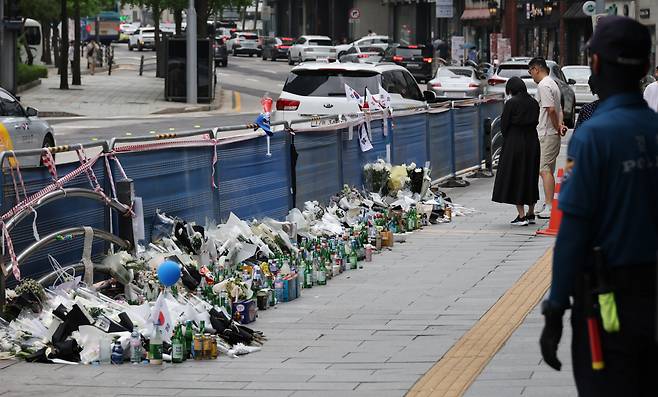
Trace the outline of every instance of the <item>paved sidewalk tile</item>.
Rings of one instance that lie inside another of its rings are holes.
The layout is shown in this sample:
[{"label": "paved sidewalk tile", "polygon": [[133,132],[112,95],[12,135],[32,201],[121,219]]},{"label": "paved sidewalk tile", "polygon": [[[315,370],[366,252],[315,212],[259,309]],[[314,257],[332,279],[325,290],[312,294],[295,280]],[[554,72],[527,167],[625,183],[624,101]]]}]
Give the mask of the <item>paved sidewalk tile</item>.
[{"label": "paved sidewalk tile", "polygon": [[[19,362],[0,370],[4,390],[10,393],[28,392],[48,386],[49,396],[95,395],[146,395],[153,394],[191,396],[338,396],[403,396],[423,374],[427,372],[552,245],[553,239],[534,236],[534,232],[547,223],[542,221],[536,227],[514,228],[508,224],[514,212],[513,207],[490,202],[493,179],[478,179],[467,188],[447,190],[454,202],[477,209],[477,213],[464,217],[455,217],[453,223],[432,226],[410,236],[406,243],[395,245],[393,251],[380,254],[362,270],[352,271],[337,277],[326,286],[303,291],[301,298],[260,313],[253,327],[263,331],[269,339],[261,351],[234,359],[222,357],[212,362],[189,362],[179,365],[166,365],[161,368],[124,366],[46,366]],[[535,377],[541,364],[533,333],[536,322],[527,321],[523,325],[468,392],[470,396],[502,396],[519,395],[523,392],[542,393],[554,384],[565,390],[565,379]],[[515,347],[517,334],[521,336],[519,347]]]}]

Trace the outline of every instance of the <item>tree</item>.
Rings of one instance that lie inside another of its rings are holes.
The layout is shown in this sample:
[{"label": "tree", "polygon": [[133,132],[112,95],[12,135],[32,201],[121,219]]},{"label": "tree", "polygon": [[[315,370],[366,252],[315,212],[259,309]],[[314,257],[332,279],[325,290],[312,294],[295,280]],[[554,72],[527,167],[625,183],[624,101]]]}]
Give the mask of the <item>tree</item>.
[{"label": "tree", "polygon": [[68,19],[67,0],[60,0],[61,12],[61,22],[62,30],[61,34],[60,63],[60,89],[69,89],[68,80],[68,46],[69,48],[68,39]]}]

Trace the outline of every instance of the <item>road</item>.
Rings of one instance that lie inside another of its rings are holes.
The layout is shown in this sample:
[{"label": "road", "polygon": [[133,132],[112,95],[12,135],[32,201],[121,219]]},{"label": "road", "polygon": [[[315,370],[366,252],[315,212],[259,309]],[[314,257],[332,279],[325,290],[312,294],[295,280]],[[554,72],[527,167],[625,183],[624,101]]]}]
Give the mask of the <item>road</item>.
[{"label": "road", "polygon": [[[237,125],[253,122],[260,108],[260,99],[264,94],[276,98],[280,93],[291,67],[283,59],[276,62],[262,60],[256,57],[240,56],[230,56],[228,67],[216,69],[219,81],[224,91],[224,99],[229,98],[219,111],[158,115],[146,115],[138,117],[74,118],[54,118],[49,120],[56,130],[57,144],[69,144],[109,139],[116,136],[129,136],[146,135],[150,133],[171,132],[231,125]],[[136,52],[129,52],[126,44],[118,44],[115,48],[115,58],[119,68],[136,68],[142,54],[147,57],[155,55],[152,51]]]}]

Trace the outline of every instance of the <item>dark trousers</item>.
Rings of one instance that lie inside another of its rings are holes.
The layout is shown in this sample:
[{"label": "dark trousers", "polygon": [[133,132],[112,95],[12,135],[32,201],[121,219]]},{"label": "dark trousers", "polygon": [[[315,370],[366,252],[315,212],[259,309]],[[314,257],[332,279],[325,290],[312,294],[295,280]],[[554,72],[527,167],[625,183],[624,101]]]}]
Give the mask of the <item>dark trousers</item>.
[{"label": "dark trousers", "polygon": [[[607,333],[599,325],[605,366],[604,370],[594,371],[592,367],[585,308],[583,302],[584,287],[581,285],[576,288],[571,318],[573,334],[572,339],[572,351],[573,369],[579,396],[584,397],[595,396],[600,397],[611,396],[658,396],[658,343],[656,339],[656,264],[631,270],[627,268],[614,271],[610,278],[615,282],[614,289],[620,325],[620,331],[616,333]],[[600,316],[597,317],[601,325]]]}]

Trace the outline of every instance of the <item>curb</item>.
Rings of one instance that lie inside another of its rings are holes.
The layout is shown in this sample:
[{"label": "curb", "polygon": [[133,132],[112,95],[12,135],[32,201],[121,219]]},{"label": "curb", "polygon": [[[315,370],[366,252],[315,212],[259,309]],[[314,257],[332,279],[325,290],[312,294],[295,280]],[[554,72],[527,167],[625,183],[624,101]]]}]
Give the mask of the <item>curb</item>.
[{"label": "curb", "polygon": [[23,92],[40,85],[42,84],[40,77],[39,79],[32,81],[22,85],[17,86],[17,94]]}]

